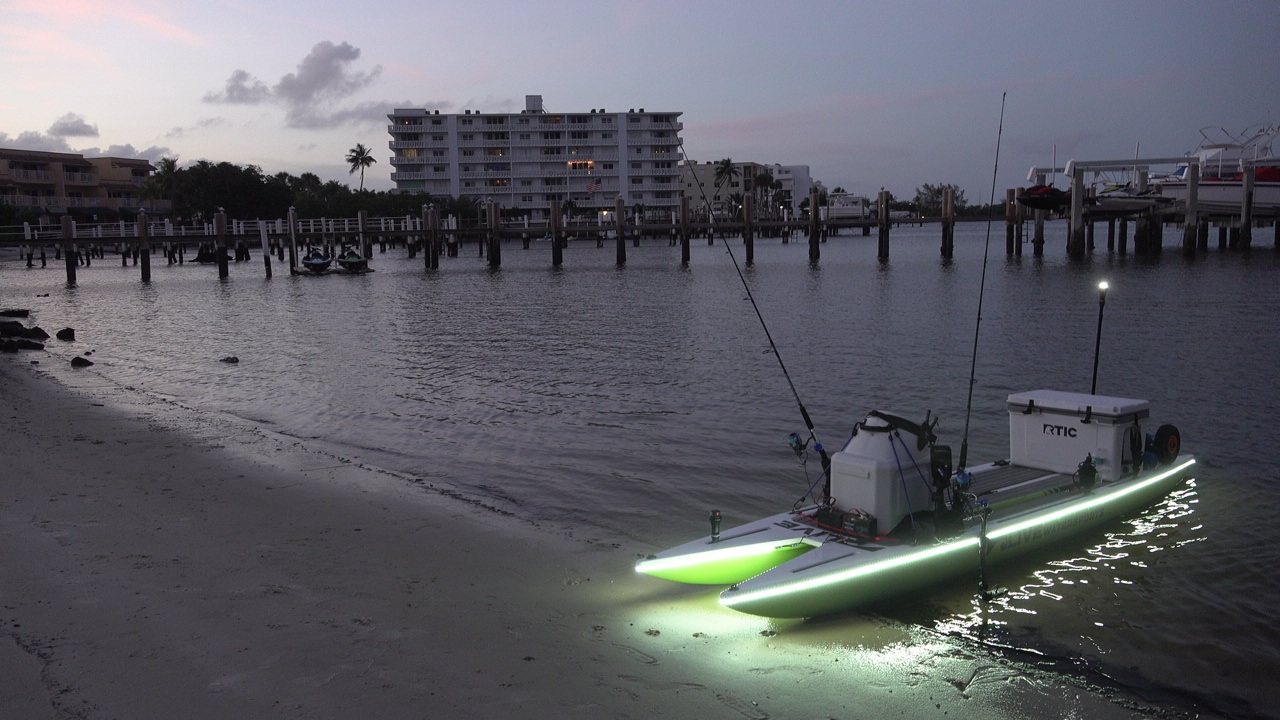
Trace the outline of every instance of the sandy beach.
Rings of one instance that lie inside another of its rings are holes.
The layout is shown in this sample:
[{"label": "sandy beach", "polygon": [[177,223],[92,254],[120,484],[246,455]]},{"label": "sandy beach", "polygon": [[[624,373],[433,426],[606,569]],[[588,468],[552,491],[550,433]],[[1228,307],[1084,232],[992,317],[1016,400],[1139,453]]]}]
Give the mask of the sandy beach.
[{"label": "sandy beach", "polygon": [[63,362],[35,353],[0,357],[0,440],[8,452],[0,486],[0,718],[613,718],[1136,717],[1143,713],[1090,690],[1043,677],[959,642],[875,617],[840,620],[849,642],[831,644],[829,624],[772,622],[719,608],[714,589],[680,587],[633,574],[634,559],[654,549],[544,526],[495,511],[445,488],[309,450],[300,441],[226,418],[206,416],[86,380],[83,387],[67,387],[29,361]]}]

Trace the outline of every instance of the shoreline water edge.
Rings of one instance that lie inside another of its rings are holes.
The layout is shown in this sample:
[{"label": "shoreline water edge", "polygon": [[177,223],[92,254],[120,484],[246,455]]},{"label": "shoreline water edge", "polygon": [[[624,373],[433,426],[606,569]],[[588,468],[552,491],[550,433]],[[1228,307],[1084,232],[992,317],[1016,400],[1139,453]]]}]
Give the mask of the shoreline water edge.
[{"label": "shoreline water edge", "polygon": [[1117,718],[1162,715],[1164,711],[1081,680],[1077,685],[1003,656],[998,650],[876,616],[858,618],[859,643],[835,647],[817,639],[822,622],[777,622],[736,614],[717,605],[715,590],[648,582],[631,571],[635,558],[652,549],[539,524],[488,508],[448,488],[313,451],[302,442],[241,420],[200,413],[132,390],[91,382],[75,387],[26,359],[50,357],[27,354],[0,360],[0,439],[10,454],[0,491],[1,575],[0,716],[30,718],[275,717],[348,718],[358,713],[390,718],[475,716],[560,717],[855,718],[889,716],[969,718],[1068,717]]}]

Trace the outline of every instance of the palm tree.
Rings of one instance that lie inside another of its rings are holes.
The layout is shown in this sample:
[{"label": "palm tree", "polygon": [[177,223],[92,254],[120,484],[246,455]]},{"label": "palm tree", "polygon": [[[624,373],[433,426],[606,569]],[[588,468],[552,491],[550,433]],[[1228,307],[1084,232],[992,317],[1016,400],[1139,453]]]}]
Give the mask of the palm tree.
[{"label": "palm tree", "polygon": [[357,143],[355,147],[350,150],[346,157],[346,161],[349,163],[350,169],[349,174],[354,174],[358,169],[360,172],[360,192],[363,192],[364,169],[377,162],[372,155],[370,150],[361,143]]},{"label": "palm tree", "polygon": [[729,158],[725,158],[716,163],[714,179],[715,178],[716,195],[719,196],[719,191],[723,185],[741,176],[741,169]]}]

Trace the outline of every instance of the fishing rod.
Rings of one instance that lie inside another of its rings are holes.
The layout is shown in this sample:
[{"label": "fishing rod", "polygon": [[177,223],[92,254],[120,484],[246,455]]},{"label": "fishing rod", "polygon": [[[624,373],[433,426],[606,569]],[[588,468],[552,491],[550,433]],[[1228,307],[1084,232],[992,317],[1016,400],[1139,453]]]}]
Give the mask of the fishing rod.
[{"label": "fishing rod", "polygon": [[[802,443],[794,435],[787,439],[793,450],[799,457],[812,441],[813,447],[821,456],[824,474],[828,471],[829,459],[816,435],[815,427],[778,350],[752,292],[729,244],[721,233],[720,240],[730,258],[754,311],[770,345],[773,354],[777,360],[795,400],[809,435],[808,439]],[[711,207],[698,174],[694,171],[693,175],[704,204],[710,212]],[[675,132],[683,157],[688,158],[682,139]],[[668,119],[667,124],[675,131],[672,122]],[[816,212],[816,208],[810,208],[810,212]]]},{"label": "fishing rod", "polygon": [[[963,472],[967,466],[968,443],[974,386],[976,381],[976,361],[978,349],[979,332],[982,318],[982,310],[992,225],[992,218],[988,212],[988,219],[980,284],[980,289],[972,352],[971,369],[969,380],[964,432],[960,452],[957,474]],[[1007,91],[1002,96],[1001,108],[989,207],[993,206],[996,186],[1003,127],[1003,118]]]}]

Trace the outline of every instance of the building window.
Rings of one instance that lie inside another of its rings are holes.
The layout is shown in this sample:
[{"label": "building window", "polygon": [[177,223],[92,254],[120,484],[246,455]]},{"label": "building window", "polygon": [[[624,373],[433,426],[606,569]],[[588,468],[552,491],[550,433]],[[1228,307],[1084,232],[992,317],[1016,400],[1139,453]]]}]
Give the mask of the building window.
[{"label": "building window", "polygon": [[443,157],[446,155],[446,151],[442,150],[432,150],[432,157]]},{"label": "building window", "polygon": [[443,173],[447,171],[447,167],[438,165],[433,167],[433,171],[437,173]]},{"label": "building window", "polygon": [[601,133],[601,138],[604,139],[611,139],[612,137],[612,133],[610,132],[605,132]]},{"label": "building window", "polygon": [[561,155],[563,149],[554,147],[545,147],[541,149],[543,155]]},{"label": "building window", "polygon": [[543,178],[542,184],[545,186],[559,186],[565,184],[565,178]]},{"label": "building window", "polygon": [[531,133],[519,133],[519,140],[526,141],[531,139]]},{"label": "building window", "polygon": [[445,141],[445,135],[441,134],[434,134],[431,136],[431,140],[437,142],[441,142]]},{"label": "building window", "polygon": [[643,177],[633,177],[629,180],[631,185],[641,185],[645,182]]},{"label": "building window", "polygon": [[641,122],[641,117],[636,115],[630,115],[628,118],[628,122],[633,124],[637,124]]},{"label": "building window", "polygon": [[474,140],[474,136],[471,134],[461,134],[461,141],[466,142],[471,142]]},{"label": "building window", "polygon": [[501,116],[496,116],[492,117],[484,117],[485,124],[490,125],[501,125],[505,124],[506,117]]},{"label": "building window", "polygon": [[469,157],[474,156],[474,150],[468,149],[461,151],[461,155],[465,157]]},{"label": "building window", "polygon": [[464,181],[463,183],[463,187],[468,187],[466,188],[474,187],[474,182],[472,181]]},{"label": "building window", "polygon": [[575,140],[584,140],[589,139],[589,132],[585,131],[571,131],[569,134],[569,138]]},{"label": "building window", "polygon": [[642,163],[640,162],[631,162],[630,164],[630,168],[633,169],[641,169],[642,167]]},{"label": "building window", "polygon": [[561,139],[561,133],[557,131],[555,132],[543,132],[541,137],[545,140],[557,140]]},{"label": "building window", "polygon": [[631,192],[629,197],[633,200],[644,200],[644,192]]},{"label": "building window", "polygon": [[443,124],[443,120],[440,118],[433,118],[430,123],[434,126],[438,126]]},{"label": "building window", "polygon": [[612,163],[603,163],[602,165],[602,169],[610,170],[614,169],[614,164]]},{"label": "building window", "polygon": [[472,121],[473,122],[471,118],[464,118],[460,120],[460,124],[463,125],[472,125]]},{"label": "building window", "polygon": [[530,125],[530,119],[526,117],[518,118],[518,125]]},{"label": "building window", "polygon": [[521,201],[524,202],[532,202],[533,200],[533,196],[531,195],[522,195],[521,197]]},{"label": "building window", "polygon": [[525,179],[520,181],[520,185],[523,187],[531,187],[533,184],[532,180]]}]

